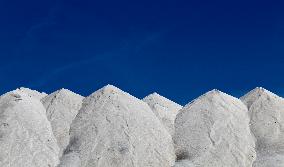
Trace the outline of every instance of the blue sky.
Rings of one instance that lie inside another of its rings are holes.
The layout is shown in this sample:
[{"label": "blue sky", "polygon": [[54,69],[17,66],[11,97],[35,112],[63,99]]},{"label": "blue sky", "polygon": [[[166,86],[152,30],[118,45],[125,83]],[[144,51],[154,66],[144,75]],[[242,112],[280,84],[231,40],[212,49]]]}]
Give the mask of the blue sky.
[{"label": "blue sky", "polygon": [[155,91],[181,104],[185,104],[206,91],[216,88],[235,96],[240,96],[256,86],[262,86],[280,95],[284,95],[284,18],[283,1],[209,1],[171,0],[117,1],[107,0],[103,1],[85,0],[0,0],[0,94],[21,86],[48,92],[49,93],[63,87],[85,96],[107,84],[112,84],[140,98]]}]

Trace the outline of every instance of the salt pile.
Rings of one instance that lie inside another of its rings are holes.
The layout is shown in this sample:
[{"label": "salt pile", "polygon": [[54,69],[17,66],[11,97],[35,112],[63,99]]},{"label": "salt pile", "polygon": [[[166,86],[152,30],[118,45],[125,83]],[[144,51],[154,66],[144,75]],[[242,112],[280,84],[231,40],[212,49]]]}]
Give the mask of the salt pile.
[{"label": "salt pile", "polygon": [[62,89],[48,95],[26,88],[20,88],[0,96],[0,167],[7,167],[174,167],[284,167],[284,99],[263,88],[256,88],[239,99],[233,97],[217,90],[210,91],[183,107],[156,93],[150,94],[142,100],[136,98],[111,85],[108,85],[85,98],[66,89]]},{"label": "salt pile", "polygon": [[178,113],[178,111],[183,107],[178,104],[156,93],[153,93],[144,98],[143,101],[147,103],[155,114],[160,120],[164,125],[171,135],[175,134],[174,133],[174,123],[176,116]]},{"label": "salt pile", "polygon": [[[247,108],[240,100],[221,92],[217,90],[213,90],[201,96],[181,109],[175,121],[175,131],[174,140],[176,147],[177,160],[179,161],[176,166],[188,166],[217,167],[247,167],[251,166],[256,156],[254,149],[254,141],[249,128],[249,120],[247,114]],[[187,161],[189,165],[185,165]]]},{"label": "salt pile", "polygon": [[71,139],[68,148],[65,152],[61,166],[70,166],[75,163],[80,164],[80,167],[160,167],[169,167],[173,166],[175,158],[173,145],[171,137],[158,119],[154,114],[146,103],[124,92],[113,86],[108,85],[83,100],[83,104],[81,109],[71,125]]},{"label": "salt pile", "polygon": [[59,149],[56,143],[56,140],[52,132],[51,126],[45,115],[45,110],[43,106],[40,101],[36,98],[32,97],[20,90],[14,90],[16,91],[9,92],[5,94],[0,97],[0,167],[55,167],[59,162],[58,156],[59,152]]},{"label": "salt pile", "polygon": [[269,166],[277,167],[284,166],[284,128],[283,130],[284,122],[284,99],[262,88],[257,88],[240,98],[247,106],[249,110],[250,122],[250,128],[256,139],[256,143],[257,159],[254,164],[254,166],[259,167],[271,167]]},{"label": "salt pile", "polygon": [[69,138],[70,140],[69,133],[70,125],[77,114],[80,108],[81,108],[83,97],[70,91],[66,89],[61,89],[47,96],[41,100],[43,104],[46,109],[46,113],[47,117],[51,124],[53,132],[57,140],[59,148],[60,148],[60,156],[69,143]]}]

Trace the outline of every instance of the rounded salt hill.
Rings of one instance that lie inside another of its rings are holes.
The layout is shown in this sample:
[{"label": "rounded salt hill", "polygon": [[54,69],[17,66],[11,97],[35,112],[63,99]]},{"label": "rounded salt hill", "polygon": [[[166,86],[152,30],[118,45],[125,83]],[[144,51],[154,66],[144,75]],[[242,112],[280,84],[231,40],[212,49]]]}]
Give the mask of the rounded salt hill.
[{"label": "rounded salt hill", "polygon": [[58,157],[59,149],[56,143],[56,140],[52,132],[51,126],[45,115],[45,110],[43,106],[39,100],[28,95],[21,91],[17,90],[5,94],[0,97],[0,167],[55,167],[59,162]]},{"label": "rounded salt hill", "polygon": [[181,109],[175,120],[175,132],[174,141],[176,145],[177,162],[175,166],[178,167],[184,166],[189,167],[250,167],[255,159],[254,141],[249,128],[249,119],[247,115],[247,107],[238,99],[216,90],[213,90],[201,96]]},{"label": "rounded salt hill", "polygon": [[124,92],[113,86],[109,85],[95,92],[91,95],[83,100],[83,104],[78,114],[72,123],[70,131],[71,135],[70,143],[62,159],[60,167],[146,167],[170,167],[174,165],[175,155],[172,140],[170,135],[146,103]]}]

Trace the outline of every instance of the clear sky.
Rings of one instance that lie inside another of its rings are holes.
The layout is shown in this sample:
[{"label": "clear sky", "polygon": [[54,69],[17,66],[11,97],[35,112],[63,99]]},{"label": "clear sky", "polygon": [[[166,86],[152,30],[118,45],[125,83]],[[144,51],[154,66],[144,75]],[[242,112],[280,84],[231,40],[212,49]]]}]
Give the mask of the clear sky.
[{"label": "clear sky", "polygon": [[262,86],[280,95],[284,95],[284,4],[280,1],[244,1],[240,1],[166,0],[145,0],[141,1],[131,0],[127,1],[123,0],[0,0],[0,94],[21,86],[27,87],[49,93],[63,87],[85,96],[107,84],[112,84],[135,96],[140,98],[155,91],[181,104],[185,104],[194,98],[214,88],[238,97],[257,86]]}]

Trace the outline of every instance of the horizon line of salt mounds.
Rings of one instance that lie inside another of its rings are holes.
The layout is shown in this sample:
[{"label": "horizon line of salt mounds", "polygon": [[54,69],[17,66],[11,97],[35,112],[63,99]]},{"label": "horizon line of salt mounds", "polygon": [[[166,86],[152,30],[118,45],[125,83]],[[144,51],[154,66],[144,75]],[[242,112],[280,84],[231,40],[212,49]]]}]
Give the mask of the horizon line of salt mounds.
[{"label": "horizon line of salt mounds", "polygon": [[142,99],[137,98],[112,85],[108,85],[85,97],[66,89],[60,89],[50,94],[42,93],[26,88],[20,88],[6,93],[0,96],[0,167],[7,167],[136,167],[284,167],[284,99],[261,87],[257,87],[246,94],[239,99],[215,89],[208,92],[195,99],[184,106],[178,104],[156,93],[150,94]]}]

